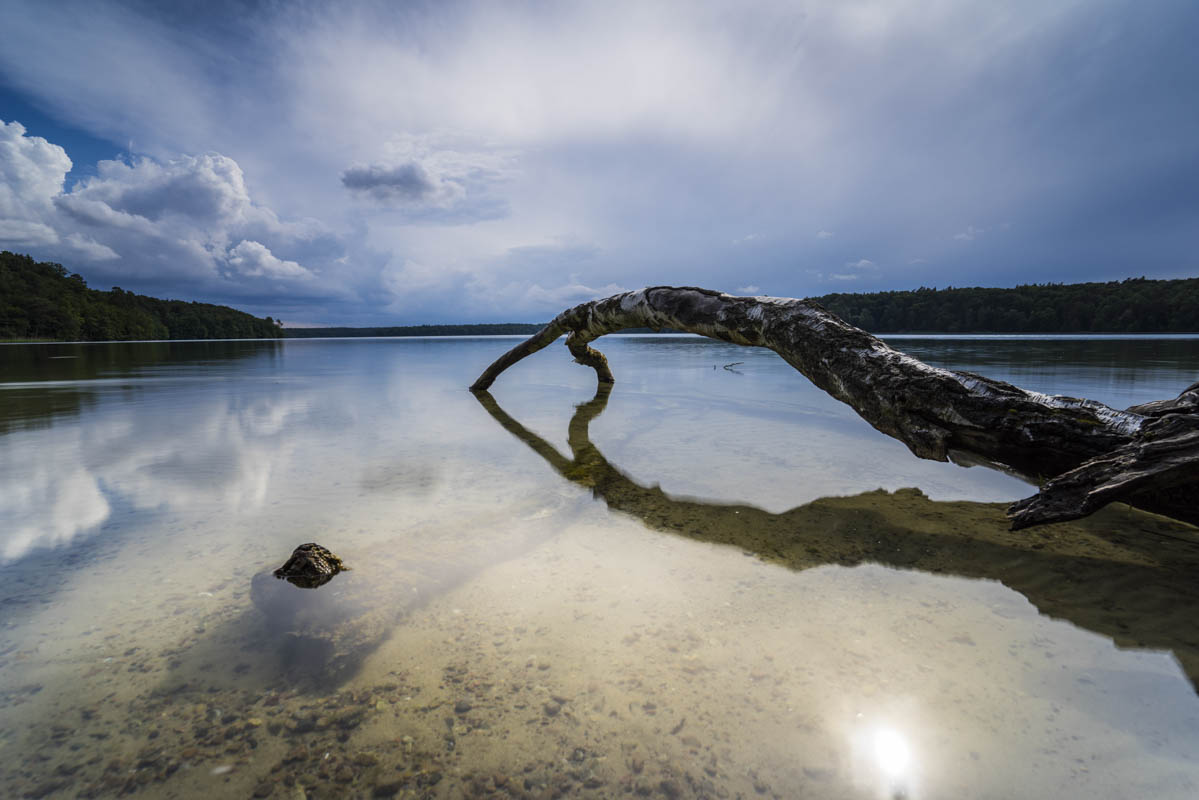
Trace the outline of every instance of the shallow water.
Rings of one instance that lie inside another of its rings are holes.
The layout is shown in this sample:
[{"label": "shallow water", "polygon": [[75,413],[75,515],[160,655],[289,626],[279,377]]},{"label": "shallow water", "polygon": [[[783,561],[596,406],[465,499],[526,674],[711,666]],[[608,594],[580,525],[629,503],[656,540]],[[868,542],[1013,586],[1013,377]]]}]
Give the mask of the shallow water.
[{"label": "shallow water", "polygon": [[[619,382],[609,395],[558,346],[519,364],[479,400],[464,389],[513,339],[406,339],[0,347],[0,793],[6,796],[537,797],[572,796],[740,797],[1194,797],[1199,791],[1199,588],[1199,535],[1193,528],[1116,506],[1081,522],[1010,534],[1002,508],[1033,489],[1001,473],[918,460],[811,386],[773,354],[694,338],[610,337],[600,341]],[[1041,391],[1091,397],[1120,407],[1175,395],[1192,381],[1199,340],[1013,340],[897,339],[896,346],[939,366],[973,370]],[[309,540],[328,546],[354,568],[316,591],[254,578]]]}]

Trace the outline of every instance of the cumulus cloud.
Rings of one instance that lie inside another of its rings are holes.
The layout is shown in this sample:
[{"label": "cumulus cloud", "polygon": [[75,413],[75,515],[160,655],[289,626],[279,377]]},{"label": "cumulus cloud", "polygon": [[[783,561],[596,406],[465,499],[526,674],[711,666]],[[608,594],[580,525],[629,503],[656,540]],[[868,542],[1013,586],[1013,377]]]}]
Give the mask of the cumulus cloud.
[{"label": "cumulus cloud", "polygon": [[145,157],[130,161],[108,160],[97,164],[97,175],[82,182],[61,198],[60,204],[84,220],[112,224],[119,218],[138,218],[155,223],[168,222],[178,225],[226,227],[236,225],[254,225],[279,228],[278,220],[273,213],[251,202],[240,166],[232,159],[216,153],[197,156],[180,156],[162,163]]},{"label": "cumulus cloud", "polygon": [[313,279],[313,272],[295,260],[276,256],[277,248],[300,245],[321,233],[320,226],[281,222],[274,212],[252,200],[239,164],[227,156],[212,153],[195,156],[180,156],[162,163],[145,157],[130,161],[101,161],[95,176],[82,181],[69,192],[54,199],[62,214],[89,233],[93,257],[104,247],[125,256],[118,270],[128,275],[204,283],[236,293],[241,290],[255,291],[254,281],[268,278],[276,288],[280,281]]},{"label": "cumulus cloud", "polygon": [[267,247],[256,241],[242,241],[229,251],[228,263],[237,273],[249,277],[290,278],[313,278],[312,273],[294,261],[282,260],[273,255]]},{"label": "cumulus cloud", "polygon": [[736,288],[737,292],[742,295],[746,295],[755,296],[760,294],[761,288],[753,284]]},{"label": "cumulus cloud", "polygon": [[981,234],[985,233],[985,229],[976,227],[971,224],[965,230],[954,235],[953,238],[960,241],[972,241]]},{"label": "cumulus cloud", "polygon": [[835,234],[827,230],[821,229],[815,235],[817,239],[825,239],[832,238]]},{"label": "cumulus cloud", "polygon": [[865,269],[871,269],[875,267],[875,262],[868,259],[863,258],[856,261],[848,262],[845,263],[845,267],[851,269],[856,269],[860,270]]},{"label": "cumulus cloud", "polygon": [[35,247],[52,245],[58,243],[59,239],[57,232],[46,224],[30,220],[14,219],[0,219],[0,242],[10,247]]},{"label": "cumulus cloud", "polygon": [[46,209],[54,196],[61,192],[66,174],[73,166],[65,150],[41,137],[27,136],[25,127],[18,122],[5,122],[0,119],[0,182],[0,218],[26,218]]},{"label": "cumulus cloud", "polygon": [[[329,251],[329,237],[322,225],[308,220],[281,221],[273,211],[251,199],[241,167],[232,158],[216,153],[177,157],[163,161],[146,158],[100,161],[94,173],[64,192],[64,178],[72,163],[62,148],[39,137],[29,137],[18,122],[0,125],[0,245],[35,251],[41,257],[91,264],[84,272],[95,283],[112,283],[152,293],[159,287],[191,286],[193,291],[228,298],[272,292],[288,295],[289,288],[311,295],[318,275],[295,258],[279,252]],[[326,294],[337,295],[343,291],[340,287],[326,287]]]},{"label": "cumulus cloud", "polygon": [[105,261],[119,258],[119,254],[111,248],[79,233],[72,233],[67,235],[65,240],[75,252],[81,254],[89,261]]},{"label": "cumulus cloud", "polygon": [[49,223],[54,215],[53,200],[62,190],[66,174],[73,166],[64,149],[40,137],[27,136],[25,127],[19,123],[0,120],[0,245],[12,247],[33,247],[57,244],[60,237]]}]

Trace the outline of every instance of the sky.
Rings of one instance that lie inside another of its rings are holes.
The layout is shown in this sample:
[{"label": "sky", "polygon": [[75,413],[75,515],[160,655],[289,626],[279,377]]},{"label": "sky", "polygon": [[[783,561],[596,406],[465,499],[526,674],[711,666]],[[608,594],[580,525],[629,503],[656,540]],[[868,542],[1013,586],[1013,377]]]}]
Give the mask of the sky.
[{"label": "sky", "polygon": [[99,288],[227,304],[295,326],[544,321],[573,304],[648,285],[693,285],[741,294],[805,297],[835,292],[1197,276],[1199,269],[1199,4],[1189,0],[918,0],[806,0],[534,2],[148,2],[0,0],[0,248],[60,262]]}]

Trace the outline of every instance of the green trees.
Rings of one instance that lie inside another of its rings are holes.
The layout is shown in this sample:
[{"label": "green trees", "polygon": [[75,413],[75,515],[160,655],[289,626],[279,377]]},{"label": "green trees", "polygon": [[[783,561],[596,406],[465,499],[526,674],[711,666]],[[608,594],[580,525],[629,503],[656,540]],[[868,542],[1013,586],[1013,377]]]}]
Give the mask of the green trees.
[{"label": "green trees", "polygon": [[55,263],[34,261],[31,257],[4,251],[0,253],[0,339],[35,339],[84,341],[166,339],[279,338],[283,333],[277,324],[228,307],[201,303],[157,299],[128,292],[116,287],[107,292],[90,289],[82,277]]},{"label": "green trees", "polygon": [[[850,323],[871,332],[1020,333],[1123,332],[1199,332],[1199,279],[1150,280],[1143,277],[1104,283],[1022,285],[1012,289],[974,288],[932,288],[863,294],[833,294],[811,298]],[[35,262],[31,257],[4,251],[0,253],[0,339],[111,340],[250,338],[281,338],[286,334],[278,320],[257,318],[226,306],[151,298],[114,287],[108,292],[89,289],[84,279],[56,262]],[[374,336],[531,334],[540,325],[504,324],[500,325],[428,325],[393,328],[334,328],[287,330],[286,336]]]},{"label": "green trees", "polygon": [[847,321],[872,332],[1033,333],[1112,332],[1120,333],[1199,332],[1199,279],[1151,280],[1142,277],[1116,282],[1099,283],[1022,285],[1011,289],[971,288],[921,289],[864,294],[832,294],[812,299]]}]

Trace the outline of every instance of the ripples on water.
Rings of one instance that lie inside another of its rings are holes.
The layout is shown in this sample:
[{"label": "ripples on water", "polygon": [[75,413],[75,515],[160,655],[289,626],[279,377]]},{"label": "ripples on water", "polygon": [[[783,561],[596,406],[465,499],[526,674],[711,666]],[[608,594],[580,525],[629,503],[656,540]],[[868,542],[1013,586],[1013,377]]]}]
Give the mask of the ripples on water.
[{"label": "ripples on water", "polygon": [[[380,340],[0,346],[0,753],[0,792],[6,796],[591,797],[1194,797],[1199,790],[1199,589],[1199,538],[1193,528],[1118,507],[1074,523],[1010,534],[1003,504],[1033,490],[1003,474],[916,460],[768,353],[692,338],[603,339],[619,384],[607,394],[557,346],[505,374],[490,395],[476,399],[464,387],[513,340]],[[1091,397],[1120,407],[1173,395],[1192,382],[1196,340],[1025,341],[906,339],[895,345],[936,365],[970,369],[1041,391]],[[307,540],[330,546],[354,568],[315,592],[259,577]]]}]

